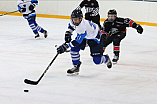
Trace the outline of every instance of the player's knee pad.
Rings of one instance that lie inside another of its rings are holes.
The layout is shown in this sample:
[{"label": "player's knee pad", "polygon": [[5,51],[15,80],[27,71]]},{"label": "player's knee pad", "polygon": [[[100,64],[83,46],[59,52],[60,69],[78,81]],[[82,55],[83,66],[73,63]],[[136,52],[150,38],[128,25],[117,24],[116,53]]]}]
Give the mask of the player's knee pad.
[{"label": "player's knee pad", "polygon": [[27,19],[28,23],[30,21],[35,21],[36,20],[36,16],[31,16]]},{"label": "player's knee pad", "polygon": [[99,64],[101,64],[101,56],[94,56],[93,58],[93,62],[98,65]]},{"label": "player's knee pad", "polygon": [[29,25],[33,24],[36,25],[34,23],[36,22],[34,21],[28,21]]}]

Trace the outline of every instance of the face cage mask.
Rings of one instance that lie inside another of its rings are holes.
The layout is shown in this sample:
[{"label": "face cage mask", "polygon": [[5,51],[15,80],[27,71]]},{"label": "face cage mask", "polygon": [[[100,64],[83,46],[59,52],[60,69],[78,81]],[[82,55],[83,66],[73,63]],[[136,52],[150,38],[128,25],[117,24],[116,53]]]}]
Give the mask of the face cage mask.
[{"label": "face cage mask", "polygon": [[79,18],[80,23],[79,21],[79,23],[75,23],[73,22],[73,18],[71,18],[72,23],[76,26],[77,26],[81,23],[82,19],[83,18]]},{"label": "face cage mask", "polygon": [[[110,22],[112,22],[116,19],[110,19],[108,18],[109,23]],[[117,16],[118,15],[113,16],[116,18]]]}]

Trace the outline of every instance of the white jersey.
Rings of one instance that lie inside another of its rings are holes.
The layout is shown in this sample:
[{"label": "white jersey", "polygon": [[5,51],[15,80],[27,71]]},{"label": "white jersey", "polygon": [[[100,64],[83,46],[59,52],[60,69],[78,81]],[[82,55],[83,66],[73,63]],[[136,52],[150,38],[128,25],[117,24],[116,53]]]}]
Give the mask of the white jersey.
[{"label": "white jersey", "polygon": [[[83,18],[81,22],[78,26],[76,26],[71,23],[69,23],[69,28],[70,30],[69,31],[71,32],[75,30],[77,34],[77,38],[76,36],[75,41],[79,43],[80,45],[81,43],[83,40],[83,39],[90,40],[94,40],[98,43],[100,43],[101,32],[100,34],[98,25],[90,21],[86,20]],[[70,43],[70,45],[71,47],[76,46],[74,44]]]},{"label": "white jersey", "polygon": [[24,8],[27,10],[25,12],[21,12],[26,19],[27,19],[31,16],[36,15],[35,10],[29,10],[29,6],[32,4],[33,4],[37,5],[38,3],[38,1],[36,0],[18,0],[17,5],[19,10],[22,10],[20,9]]}]

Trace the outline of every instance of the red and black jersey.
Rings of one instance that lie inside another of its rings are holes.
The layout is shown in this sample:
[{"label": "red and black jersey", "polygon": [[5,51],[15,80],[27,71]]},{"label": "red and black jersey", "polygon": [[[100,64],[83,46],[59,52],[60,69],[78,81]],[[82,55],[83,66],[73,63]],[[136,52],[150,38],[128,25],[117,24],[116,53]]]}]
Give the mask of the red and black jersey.
[{"label": "red and black jersey", "polygon": [[112,28],[117,28],[119,32],[126,32],[126,27],[131,27],[136,28],[137,26],[137,24],[132,20],[128,18],[124,18],[116,17],[116,19],[112,22],[108,21],[108,19],[104,21],[103,27],[103,31],[106,33],[109,33],[110,32]]}]

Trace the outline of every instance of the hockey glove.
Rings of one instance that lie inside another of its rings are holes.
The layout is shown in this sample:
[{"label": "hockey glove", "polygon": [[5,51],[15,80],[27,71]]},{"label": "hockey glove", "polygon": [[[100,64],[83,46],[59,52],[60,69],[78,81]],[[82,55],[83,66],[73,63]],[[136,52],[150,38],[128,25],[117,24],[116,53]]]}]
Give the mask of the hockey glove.
[{"label": "hockey glove", "polygon": [[139,25],[138,24],[136,28],[138,33],[142,34],[143,32],[143,28]]},{"label": "hockey glove", "polygon": [[58,49],[57,47],[57,53],[61,54],[65,52],[69,47],[69,45],[65,43],[60,46],[59,47]]},{"label": "hockey glove", "polygon": [[72,39],[71,38],[72,33],[68,31],[66,31],[65,34],[65,42],[67,43],[71,42]]},{"label": "hockey glove", "polygon": [[32,11],[35,7],[35,4],[30,4],[29,9],[30,10]]},{"label": "hockey glove", "polygon": [[26,12],[26,8],[22,8],[18,11],[21,12]]},{"label": "hockey glove", "polygon": [[104,31],[101,31],[102,36],[106,38],[106,37],[110,35]]}]

